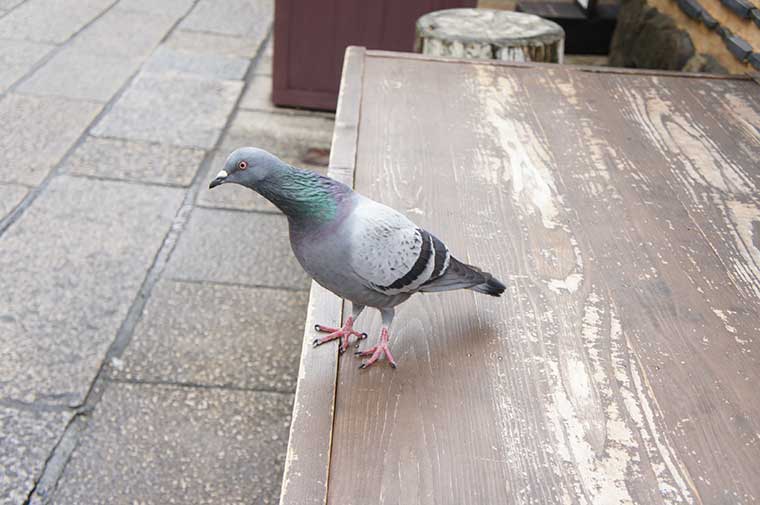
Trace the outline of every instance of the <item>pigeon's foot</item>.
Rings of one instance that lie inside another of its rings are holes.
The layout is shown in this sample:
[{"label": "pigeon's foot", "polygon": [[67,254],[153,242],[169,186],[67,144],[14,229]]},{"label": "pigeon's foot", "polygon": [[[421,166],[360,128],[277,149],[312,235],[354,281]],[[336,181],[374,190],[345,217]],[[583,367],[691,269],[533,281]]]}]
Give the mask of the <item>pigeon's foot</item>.
[{"label": "pigeon's foot", "polygon": [[389,341],[388,329],[384,327],[381,332],[380,343],[377,345],[365,351],[357,351],[355,354],[362,357],[371,356],[368,360],[362,363],[359,368],[363,369],[368,367],[375,363],[379,358],[380,356],[384,354],[391,367],[396,369],[397,365],[391,353],[388,345]]},{"label": "pigeon's foot", "polygon": [[329,333],[326,336],[314,339],[313,342],[314,347],[339,338],[342,340],[341,344],[339,348],[341,354],[347,350],[349,345],[349,338],[353,335],[360,339],[364,339],[367,338],[367,334],[358,332],[353,329],[353,317],[349,317],[342,328],[334,328],[320,325],[318,324],[314,326],[316,331]]}]

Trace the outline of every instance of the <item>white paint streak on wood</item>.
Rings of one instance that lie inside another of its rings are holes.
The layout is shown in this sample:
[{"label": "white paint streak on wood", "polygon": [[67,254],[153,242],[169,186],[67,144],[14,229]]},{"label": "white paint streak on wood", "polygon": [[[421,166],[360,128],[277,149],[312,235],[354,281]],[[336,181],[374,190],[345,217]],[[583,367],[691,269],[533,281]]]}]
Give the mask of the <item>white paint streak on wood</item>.
[{"label": "white paint streak on wood", "polygon": [[[487,124],[496,134],[496,140],[501,148],[488,157],[488,165],[475,170],[476,174],[486,177],[493,183],[510,182],[514,202],[527,214],[539,214],[545,228],[552,229],[558,227],[558,200],[556,188],[549,169],[556,164],[547,147],[526,122],[510,117],[503,105],[506,100],[518,100],[514,82],[509,78],[502,76],[496,77],[495,87],[491,83],[495,76],[486,67],[478,67],[478,79],[483,85],[479,88],[485,92],[481,95]],[[501,174],[500,182],[495,174]]]},{"label": "white paint streak on wood", "polygon": [[[602,298],[592,291],[584,298],[583,270],[584,262],[580,247],[567,223],[559,225],[559,210],[564,208],[552,178],[542,176],[540,163],[549,156],[531,151],[523,145],[544,146],[545,139],[542,131],[533,131],[529,117],[511,121],[513,110],[505,110],[495,97],[483,101],[490,112],[489,123],[508,159],[510,171],[504,176],[505,167],[494,162],[503,172],[493,171],[512,184],[511,196],[517,209],[525,216],[540,216],[543,230],[527,226],[528,241],[547,253],[545,260],[533,273],[557,296],[556,311],[542,316],[545,352],[541,359],[548,387],[545,410],[546,422],[554,436],[553,452],[560,462],[560,474],[570,477],[571,493],[580,503],[601,504],[628,504],[636,501],[627,483],[629,476],[642,475],[642,449],[638,428],[605,372],[607,357],[604,343],[609,340],[612,323],[607,324],[611,312]],[[611,166],[619,156],[614,148],[598,143],[591,149],[591,169],[586,176],[592,195],[604,192],[620,197],[609,184]],[[645,456],[647,462],[657,457],[656,468],[647,471],[658,475],[661,496],[671,503],[688,502],[679,491],[680,475],[671,478],[668,472],[673,457],[669,454],[661,455],[662,449],[653,441],[651,447],[652,457]],[[489,88],[499,90],[502,100],[517,100],[522,91],[514,81],[501,79]],[[563,278],[546,277],[546,273],[566,265],[567,250],[572,251],[572,270]],[[655,440],[646,416],[642,414],[640,424],[650,440]],[[528,173],[543,184],[521,184],[518,178]],[[561,261],[554,253],[559,245],[565,250],[565,260]],[[641,399],[631,393],[635,406]],[[545,222],[546,216],[551,216],[552,226]],[[592,125],[585,125],[590,134]]]},{"label": "white paint streak on wood", "polygon": [[[630,341],[626,338],[629,355],[633,356],[631,368],[632,372],[633,382],[639,405],[641,406],[647,426],[663,462],[665,468],[675,484],[675,490],[690,503],[694,503],[693,497],[690,491],[695,490],[684,465],[678,460],[677,455],[667,439],[666,430],[658,429],[655,418],[663,418],[662,414],[657,404],[651,388],[636,356]],[[670,483],[660,482],[660,491],[664,495],[671,491]],[[657,471],[660,475],[664,473],[661,469]],[[647,398],[653,399],[651,404]]]},{"label": "white paint streak on wood", "polygon": [[573,272],[569,274],[563,279],[548,279],[547,285],[551,291],[557,294],[561,294],[566,293],[573,294],[581,287],[583,280],[583,273],[584,267],[583,258],[579,244],[573,235],[569,227],[565,225],[561,228],[567,233],[568,238],[573,254],[575,261]]},{"label": "white paint streak on wood", "polygon": [[678,112],[667,99],[663,92],[651,89],[643,90],[635,88],[628,88],[624,92],[637,121],[654,146],[659,148],[666,155],[677,158],[692,181],[691,186],[695,183],[727,193],[736,194],[751,194],[753,190],[751,182],[747,180],[740,167],[729,157],[722,150],[686,112]]},{"label": "white paint streak on wood", "polygon": [[595,383],[601,385],[604,392],[609,395],[610,393],[602,352],[600,346],[602,339],[606,337],[603,333],[604,330],[602,318],[604,314],[604,308],[600,306],[601,299],[593,290],[588,295],[584,309],[582,321],[581,336],[582,341],[587,351],[592,367],[593,378]]},{"label": "white paint streak on wood", "polygon": [[725,311],[718,309],[712,308],[713,313],[722,321],[726,330],[730,333],[735,334],[737,330],[735,327],[729,324],[729,318],[726,312],[730,313],[732,311]]},{"label": "white paint streak on wood", "polygon": [[[675,161],[670,169],[688,195],[682,202],[698,232],[727,269],[729,279],[745,296],[760,299],[760,253],[753,239],[754,221],[760,221],[757,193],[750,175],[716,144],[687,112],[674,112],[683,108],[674,106],[669,90],[639,90],[632,88],[622,90],[633,118],[647,137],[666,159]],[[734,96],[727,99],[743,118],[740,122],[758,119],[758,114],[745,102]],[[725,226],[716,226],[701,219],[707,206],[714,207],[725,221]],[[735,247],[731,254],[718,254],[718,248],[721,244]],[[699,262],[690,254],[688,258],[699,273]],[[751,124],[747,135],[755,136],[756,128]]]},{"label": "white paint streak on wood", "polygon": [[560,92],[569,105],[575,107],[581,105],[581,103],[577,96],[576,87],[572,81],[570,80],[560,78],[553,75],[555,78],[554,84]]},{"label": "white paint streak on wood", "polygon": [[618,167],[618,154],[614,146],[610,145],[607,140],[595,133],[594,125],[589,117],[581,112],[589,105],[581,102],[577,96],[577,86],[571,74],[564,72],[556,72],[551,75],[551,79],[542,78],[538,81],[548,88],[555,88],[560,96],[567,102],[565,106],[579,112],[573,117],[574,121],[568,127],[578,130],[583,141],[583,145],[578,145],[576,149],[589,157],[588,171],[577,174],[582,180],[591,195],[600,197],[606,194],[611,198],[620,199],[620,195],[612,184],[608,167],[613,168]]},{"label": "white paint streak on wood", "polygon": [[576,292],[581,284],[583,278],[581,273],[575,272],[566,277],[565,279],[550,279],[547,283],[548,287],[554,292],[560,294],[564,291],[571,294]]},{"label": "white paint streak on wood", "polygon": [[726,103],[725,108],[727,112],[724,117],[729,118],[733,118],[738,124],[740,128],[744,133],[747,139],[754,142],[755,145],[760,145],[760,114],[753,109],[745,100],[736,95],[731,93],[721,94]]},{"label": "white paint streak on wood", "polygon": [[737,250],[742,258],[730,258],[734,270],[742,279],[747,287],[760,299],[760,235],[760,209],[757,205],[733,200],[729,200],[725,202],[729,212],[730,218],[728,225],[732,232],[731,235]]},{"label": "white paint streak on wood", "polygon": [[[651,463],[649,470],[657,477],[659,496],[668,504],[695,502],[680,472],[681,468],[673,450],[656,424],[656,408],[652,407],[644,390],[646,382],[635,368],[637,360],[629,361],[627,356],[633,356],[633,350],[625,340],[619,320],[614,311],[599,295],[592,291],[588,295],[584,306],[580,336],[589,359],[588,364],[576,355],[568,357],[568,374],[561,373],[557,363],[549,360],[547,364],[552,390],[547,408],[547,419],[554,429],[559,457],[573,466],[579,479],[576,494],[582,503],[599,504],[628,504],[636,502],[626,482],[634,482],[643,475],[643,461]],[[584,426],[582,406],[577,404],[579,400],[591,401],[591,391],[595,385],[605,407],[604,431],[606,435],[603,447],[595,449],[588,436],[588,429]],[[616,382],[614,388],[608,377],[603,343],[610,342],[610,358]],[[617,387],[622,398],[620,403],[616,392]]]},{"label": "white paint streak on wood", "polygon": [[662,436],[655,423],[653,410],[643,390],[642,382],[637,369],[638,364],[629,341],[624,335],[620,321],[614,308],[610,306],[610,349],[614,375],[629,419],[634,423],[644,447],[646,455],[658,484],[660,495],[666,504],[694,503],[691,493],[672,461],[675,457],[669,445],[661,441]]},{"label": "white paint streak on wood", "polygon": [[[556,363],[549,362],[548,367],[553,386],[550,403],[547,407],[547,417],[553,427],[557,445],[561,448],[558,454],[567,463],[575,467],[581,488],[576,494],[583,502],[596,505],[632,504],[633,501],[626,487],[626,471],[629,452],[618,447],[609,447],[599,456],[584,436],[584,430],[577,411],[568,395]],[[577,374],[587,374],[585,370],[581,371],[576,369]],[[578,381],[579,377],[575,376],[574,380]]]}]

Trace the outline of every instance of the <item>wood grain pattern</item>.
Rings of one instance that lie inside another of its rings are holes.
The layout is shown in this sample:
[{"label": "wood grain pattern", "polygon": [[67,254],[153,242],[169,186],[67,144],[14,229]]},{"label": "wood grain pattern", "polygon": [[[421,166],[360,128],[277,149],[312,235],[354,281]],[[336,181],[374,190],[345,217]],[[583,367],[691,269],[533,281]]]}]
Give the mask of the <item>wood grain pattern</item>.
[{"label": "wood grain pattern", "polygon": [[[672,76],[687,79],[740,81],[745,80],[757,80],[758,72],[739,75],[734,75],[677,71],[657,69],[644,69],[617,67],[610,67],[583,65],[572,65],[572,71],[612,74],[647,76]],[[556,64],[540,62],[516,62],[477,60],[466,58],[447,58],[447,63],[452,63],[482,65],[493,65],[501,67],[532,68],[544,68],[549,69],[554,68]],[[372,50],[370,54],[372,58],[383,58],[440,62],[442,59],[430,55],[377,50]]]},{"label": "wood grain pattern", "polygon": [[[322,505],[326,503],[333,421],[337,364],[337,351],[313,352],[312,341],[317,335],[314,325],[339,326],[342,320],[343,301],[339,298],[312,281],[309,305],[306,319],[302,351],[280,499],[280,505]],[[348,185],[353,187],[356,149],[359,122],[362,69],[365,49],[351,46],[346,52],[328,175]]]},{"label": "wood grain pattern", "polygon": [[[492,271],[509,285],[501,300],[467,292],[425,294],[401,305],[390,335],[399,370],[383,366],[358,371],[359,361],[345,355],[339,363],[327,502],[332,504],[675,503],[753,503],[760,497],[760,398],[757,394],[760,314],[760,88],[754,81],[576,71],[572,68],[441,62],[369,52],[364,60],[355,184],[359,191],[400,210],[447,242],[454,255]],[[357,326],[377,339],[379,316],[363,314]]]}]

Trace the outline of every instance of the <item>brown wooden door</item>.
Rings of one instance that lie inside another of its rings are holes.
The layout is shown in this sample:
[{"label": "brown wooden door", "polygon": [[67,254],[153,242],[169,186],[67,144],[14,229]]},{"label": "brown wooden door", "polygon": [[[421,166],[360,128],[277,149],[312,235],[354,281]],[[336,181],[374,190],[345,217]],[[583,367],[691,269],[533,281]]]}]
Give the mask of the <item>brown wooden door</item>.
[{"label": "brown wooden door", "polygon": [[460,7],[474,7],[477,0],[277,0],[275,12],[275,37],[273,87],[272,100],[278,105],[334,110],[336,105],[343,57],[346,46],[359,45],[374,49],[413,51],[416,20],[425,13],[437,10]]}]

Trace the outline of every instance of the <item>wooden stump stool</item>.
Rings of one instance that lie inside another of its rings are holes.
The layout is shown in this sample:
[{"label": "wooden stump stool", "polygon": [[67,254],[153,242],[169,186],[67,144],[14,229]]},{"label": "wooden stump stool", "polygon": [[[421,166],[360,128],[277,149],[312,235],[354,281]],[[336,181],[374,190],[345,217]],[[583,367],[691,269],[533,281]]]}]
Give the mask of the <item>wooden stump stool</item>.
[{"label": "wooden stump stool", "polygon": [[562,63],[564,50],[564,31],[558,24],[531,14],[485,9],[448,9],[429,13],[418,19],[416,26],[416,51],[427,55],[480,59],[495,59],[511,61],[530,61]]}]

